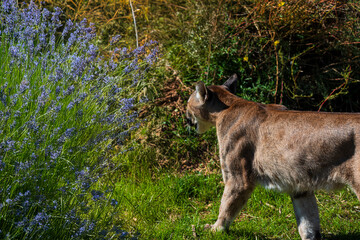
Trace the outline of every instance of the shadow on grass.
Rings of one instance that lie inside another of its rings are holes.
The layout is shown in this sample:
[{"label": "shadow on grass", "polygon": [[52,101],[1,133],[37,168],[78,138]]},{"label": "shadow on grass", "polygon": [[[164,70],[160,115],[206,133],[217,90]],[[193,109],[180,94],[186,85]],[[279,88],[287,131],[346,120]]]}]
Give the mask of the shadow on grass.
[{"label": "shadow on grass", "polygon": [[[229,239],[239,239],[237,238],[251,240],[251,239],[264,240],[272,239],[274,238],[269,238],[263,235],[259,234],[253,234],[255,233],[249,231],[235,230],[230,230],[228,233]],[[323,234],[322,237],[323,240],[360,240],[360,232],[353,232],[355,233],[339,234],[335,235],[331,234]]]},{"label": "shadow on grass", "polygon": [[263,235],[258,233],[255,234],[255,233],[251,231],[242,230],[238,229],[240,230],[230,230],[227,232],[228,236],[231,236],[231,239],[243,239],[250,240],[254,239],[261,240],[266,240],[270,239]]},{"label": "shadow on grass", "polygon": [[351,233],[344,234],[332,235],[327,235],[323,234],[323,239],[330,240],[359,240],[360,238],[360,232],[355,232]]}]

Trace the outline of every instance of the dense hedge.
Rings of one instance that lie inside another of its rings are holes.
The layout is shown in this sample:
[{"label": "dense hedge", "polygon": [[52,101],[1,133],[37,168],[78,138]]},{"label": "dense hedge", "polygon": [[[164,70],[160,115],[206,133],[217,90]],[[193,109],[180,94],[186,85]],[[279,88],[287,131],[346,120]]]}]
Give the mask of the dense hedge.
[{"label": "dense hedge", "polygon": [[[197,2],[187,1],[183,2],[184,10],[179,5],[175,14],[171,9],[175,7],[169,3],[169,16],[165,21],[168,31],[158,31],[156,36],[161,39],[165,47],[166,55],[171,63],[179,69],[185,79],[189,81],[196,81],[200,79],[213,83],[222,83],[226,77],[236,71],[241,77],[240,96],[257,101],[280,103],[296,109],[339,111],[360,111],[359,99],[356,94],[360,88],[358,83],[359,75],[359,3],[350,1],[312,1],[308,0],[292,1],[204,1]],[[160,7],[154,6],[154,12]],[[171,20],[172,15],[177,16]]]}]

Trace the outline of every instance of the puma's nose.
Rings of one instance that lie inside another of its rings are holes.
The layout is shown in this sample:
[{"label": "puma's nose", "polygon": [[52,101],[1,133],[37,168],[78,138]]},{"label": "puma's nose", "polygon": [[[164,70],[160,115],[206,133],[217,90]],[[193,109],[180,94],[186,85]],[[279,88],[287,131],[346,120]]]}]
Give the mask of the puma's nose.
[{"label": "puma's nose", "polygon": [[197,125],[193,123],[193,122],[190,118],[186,118],[186,122],[188,126],[194,126]]}]

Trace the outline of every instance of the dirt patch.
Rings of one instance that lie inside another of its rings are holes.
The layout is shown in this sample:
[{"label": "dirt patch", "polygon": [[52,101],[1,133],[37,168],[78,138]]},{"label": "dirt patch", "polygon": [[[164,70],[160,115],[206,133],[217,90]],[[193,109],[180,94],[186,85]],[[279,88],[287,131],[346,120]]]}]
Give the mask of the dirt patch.
[{"label": "dirt patch", "polygon": [[[181,79],[173,69],[169,68],[167,70],[173,72],[171,77],[168,77],[164,84],[164,86],[161,90],[158,98],[154,100],[153,105],[164,108],[169,111],[168,113],[173,117],[183,117],[185,113],[186,109],[186,104],[187,98],[193,90],[185,85]],[[152,106],[146,106],[141,112],[141,114],[146,115]]]},{"label": "dirt patch", "polygon": [[150,103],[145,105],[141,112],[141,118],[153,119],[148,122],[146,127],[147,131],[146,136],[141,136],[143,144],[156,150],[157,154],[157,162],[161,168],[174,168],[178,171],[192,171],[208,173],[217,168],[218,160],[216,142],[216,137],[215,133],[210,133],[205,137],[201,135],[197,135],[194,130],[188,131],[186,125],[185,116],[187,99],[193,91],[193,89],[185,85],[179,76],[170,68],[168,68],[169,73],[167,79],[161,85],[162,86],[157,98]]}]

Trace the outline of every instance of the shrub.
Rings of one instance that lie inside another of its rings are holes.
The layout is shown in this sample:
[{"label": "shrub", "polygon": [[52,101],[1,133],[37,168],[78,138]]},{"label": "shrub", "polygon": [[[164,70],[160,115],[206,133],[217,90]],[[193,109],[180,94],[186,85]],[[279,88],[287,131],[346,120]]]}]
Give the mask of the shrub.
[{"label": "shrub", "polygon": [[[93,24],[89,25],[85,19],[78,23],[68,20],[64,25],[60,19],[62,11],[56,7],[52,13],[45,8],[41,10],[32,2],[21,10],[14,0],[4,0],[0,7],[0,135],[0,237],[22,239],[59,238],[98,238],[128,235],[126,231],[121,230],[121,222],[116,214],[117,202],[112,196],[111,170],[114,165],[114,160],[127,150],[124,145],[131,133],[138,125],[137,114],[134,108],[139,98],[133,88],[146,77],[147,71],[158,55],[153,41],[133,50],[116,48],[112,51],[111,58],[105,61],[95,43],[95,29]],[[114,37],[110,43],[117,41],[119,37]]]},{"label": "shrub", "polygon": [[338,0],[324,1],[303,0],[299,1],[261,1],[257,0],[239,1],[224,1],[203,0],[199,1],[169,1],[165,4],[154,3],[150,5],[150,23],[153,36],[161,42],[167,50],[164,56],[181,75],[185,83],[201,80],[210,83],[221,84],[229,76],[235,72],[239,73],[241,80],[239,84],[240,96],[252,100],[264,102],[283,103],[290,108],[313,110],[350,111],[360,111],[360,103],[356,93],[360,90],[358,83],[360,68],[358,58],[360,52],[359,45],[359,12],[360,6],[357,1],[342,1]]},{"label": "shrub", "polygon": [[[359,25],[358,16],[359,3],[348,1],[316,1],[303,0],[299,1],[248,1],[242,4],[230,6],[232,13],[242,13],[229,24],[229,34],[226,42],[235,42],[232,48],[238,49],[236,54],[239,58],[246,59],[248,66],[243,71],[246,77],[257,78],[274,83],[270,98],[271,102],[284,103],[290,107],[298,109],[309,109],[316,110],[321,109],[323,103],[328,100],[338,98],[325,106],[327,110],[348,111],[359,111],[360,107],[355,93],[360,89],[356,83],[359,76],[360,65],[356,59],[360,52],[358,45],[358,29]],[[347,103],[344,105],[345,98]]]}]

